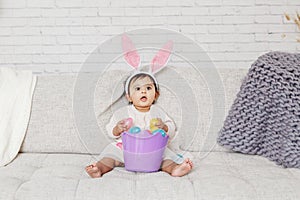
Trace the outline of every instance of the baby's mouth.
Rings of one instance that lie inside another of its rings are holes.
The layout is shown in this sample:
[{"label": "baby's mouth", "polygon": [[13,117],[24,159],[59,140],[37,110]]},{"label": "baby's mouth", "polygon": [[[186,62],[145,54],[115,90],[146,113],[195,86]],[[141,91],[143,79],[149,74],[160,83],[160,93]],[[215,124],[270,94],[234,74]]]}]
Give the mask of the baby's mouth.
[{"label": "baby's mouth", "polygon": [[143,102],[146,102],[147,101],[147,97],[145,96],[143,96],[139,99]]}]

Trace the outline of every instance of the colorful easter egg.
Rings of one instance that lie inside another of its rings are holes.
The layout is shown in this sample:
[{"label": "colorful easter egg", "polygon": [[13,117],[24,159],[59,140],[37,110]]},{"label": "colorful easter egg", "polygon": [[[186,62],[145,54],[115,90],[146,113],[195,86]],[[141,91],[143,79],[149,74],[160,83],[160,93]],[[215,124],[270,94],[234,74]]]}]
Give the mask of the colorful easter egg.
[{"label": "colorful easter egg", "polygon": [[154,118],[150,120],[150,131],[152,132],[158,129],[158,126],[157,128],[156,124],[158,121],[158,119],[156,118]]},{"label": "colorful easter egg", "polygon": [[154,135],[158,133],[162,135],[164,137],[167,135],[165,131],[161,129],[158,129],[152,132],[153,135],[154,133]]},{"label": "colorful easter egg", "polygon": [[118,147],[122,150],[123,148],[122,142],[119,142],[115,145]]},{"label": "colorful easter egg", "polygon": [[124,120],[124,124],[128,127],[126,128],[131,128],[133,124],[133,119],[132,118],[128,118]]},{"label": "colorful easter egg", "polygon": [[134,126],[129,129],[129,133],[136,134],[142,131],[141,130],[139,127],[135,126]]}]

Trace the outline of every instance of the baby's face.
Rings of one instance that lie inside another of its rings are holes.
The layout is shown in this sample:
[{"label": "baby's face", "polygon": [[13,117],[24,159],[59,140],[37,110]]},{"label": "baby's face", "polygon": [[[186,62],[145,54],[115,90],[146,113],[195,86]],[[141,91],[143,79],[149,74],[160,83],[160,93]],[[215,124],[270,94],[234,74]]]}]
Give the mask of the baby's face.
[{"label": "baby's face", "polygon": [[129,87],[129,95],[127,95],[127,99],[131,102],[132,102],[135,107],[140,111],[144,111],[145,112],[149,110],[151,106],[158,96],[156,90],[155,92],[155,87],[153,81],[148,77],[143,77],[145,78],[140,78],[132,82]]}]

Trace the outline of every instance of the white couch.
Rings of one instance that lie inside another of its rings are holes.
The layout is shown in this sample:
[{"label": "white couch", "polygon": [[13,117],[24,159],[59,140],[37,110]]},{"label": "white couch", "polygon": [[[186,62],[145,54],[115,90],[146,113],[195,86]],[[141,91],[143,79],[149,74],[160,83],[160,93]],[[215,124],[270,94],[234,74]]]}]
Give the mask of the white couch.
[{"label": "white couch", "polygon": [[[203,104],[198,106],[201,113],[199,120],[199,129],[194,130],[194,134],[179,135],[174,141],[174,149],[192,155],[195,166],[191,173],[183,177],[176,178],[162,172],[148,173],[127,172],[124,168],[115,168],[112,172],[105,174],[102,178],[92,179],[84,171],[85,166],[95,161],[95,156],[109,141],[105,136],[100,140],[95,140],[79,133],[74,119],[73,94],[76,77],[72,75],[39,76],[33,99],[32,111],[26,136],[17,158],[7,166],[0,168],[0,199],[6,200],[13,199],[76,199],[80,200],[87,199],[165,199],[196,199],[211,200],[224,199],[235,200],[250,199],[254,200],[263,199],[282,200],[286,199],[293,200],[300,199],[300,169],[285,169],[262,157],[231,152],[216,145],[217,131],[222,127],[213,127],[214,133],[207,135],[212,105],[209,99],[209,90],[202,86],[203,80],[196,80],[197,76],[188,73],[185,68],[180,73],[185,74],[187,79],[191,80],[192,85]],[[229,109],[239,88],[242,78],[247,74],[247,69],[229,69],[218,69],[225,89],[225,111]],[[172,101],[172,95],[162,88],[162,94],[157,103],[172,113],[178,110],[176,106],[176,101]],[[88,149],[82,144],[86,140],[92,142],[97,148]],[[106,102],[96,102],[95,111],[106,106]],[[116,71],[106,78],[116,78],[120,74]],[[180,127],[180,116],[174,115],[174,119]],[[108,94],[110,89],[108,93],[102,92],[95,98],[100,98]],[[106,119],[98,121],[100,125],[108,119],[109,114],[106,114]],[[101,87],[111,88],[103,83]]]}]

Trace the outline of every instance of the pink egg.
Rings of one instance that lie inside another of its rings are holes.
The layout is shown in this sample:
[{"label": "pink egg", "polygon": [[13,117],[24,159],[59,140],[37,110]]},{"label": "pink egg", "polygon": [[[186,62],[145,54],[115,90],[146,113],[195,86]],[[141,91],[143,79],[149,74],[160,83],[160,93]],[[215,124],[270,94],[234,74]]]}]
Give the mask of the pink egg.
[{"label": "pink egg", "polygon": [[126,122],[124,122],[127,127],[130,128],[131,128],[131,127],[133,124],[133,119],[132,118],[128,118],[124,120]]}]

